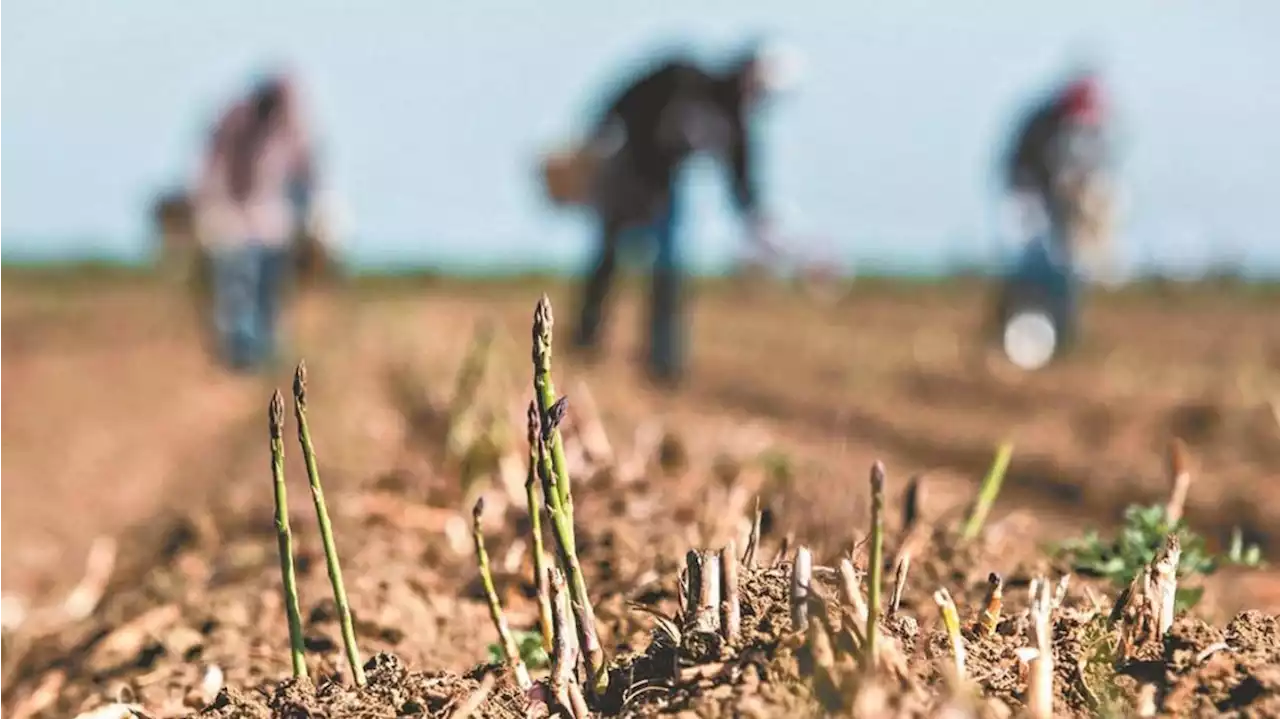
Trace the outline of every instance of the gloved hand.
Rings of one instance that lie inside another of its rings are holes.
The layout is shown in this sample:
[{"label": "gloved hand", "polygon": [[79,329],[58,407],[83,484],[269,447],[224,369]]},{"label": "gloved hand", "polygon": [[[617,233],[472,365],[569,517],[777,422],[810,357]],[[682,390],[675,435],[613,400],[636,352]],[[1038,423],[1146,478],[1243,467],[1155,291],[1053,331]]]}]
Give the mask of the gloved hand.
[{"label": "gloved hand", "polygon": [[759,259],[777,262],[783,257],[783,253],[777,242],[776,231],[774,224],[771,219],[759,212],[754,212],[748,219],[748,236],[753,252]]}]

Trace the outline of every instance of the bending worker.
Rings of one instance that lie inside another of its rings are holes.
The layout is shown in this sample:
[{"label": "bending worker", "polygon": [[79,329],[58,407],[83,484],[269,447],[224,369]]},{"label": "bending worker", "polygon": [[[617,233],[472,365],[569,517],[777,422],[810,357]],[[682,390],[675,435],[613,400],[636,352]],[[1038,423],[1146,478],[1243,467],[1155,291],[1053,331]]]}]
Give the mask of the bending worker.
[{"label": "bending worker", "polygon": [[680,169],[693,154],[706,151],[721,160],[728,170],[737,207],[746,217],[754,242],[772,253],[768,225],[760,209],[749,124],[755,111],[783,82],[781,56],[754,46],[723,71],[710,71],[685,58],[670,59],[628,85],[609,105],[586,145],[594,166],[587,201],[600,219],[600,233],[593,267],[585,287],[574,340],[577,348],[591,355],[598,348],[609,292],[615,277],[620,236],[633,229],[652,228],[656,247],[649,307],[648,371],[651,377],[660,384],[674,385],[683,378],[685,347],[681,303],[683,261],[678,233],[682,215],[679,181]]}]

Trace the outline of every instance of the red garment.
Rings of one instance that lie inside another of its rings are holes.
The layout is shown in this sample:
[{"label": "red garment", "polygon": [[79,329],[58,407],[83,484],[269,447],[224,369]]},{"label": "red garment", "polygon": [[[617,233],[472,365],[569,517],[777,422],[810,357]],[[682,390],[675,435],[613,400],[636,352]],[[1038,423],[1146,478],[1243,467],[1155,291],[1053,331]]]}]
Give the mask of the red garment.
[{"label": "red garment", "polygon": [[1074,121],[1092,125],[1102,124],[1103,116],[1103,104],[1101,90],[1097,81],[1091,77],[1085,77],[1074,81],[1065,88],[1061,96],[1061,105],[1067,118]]}]

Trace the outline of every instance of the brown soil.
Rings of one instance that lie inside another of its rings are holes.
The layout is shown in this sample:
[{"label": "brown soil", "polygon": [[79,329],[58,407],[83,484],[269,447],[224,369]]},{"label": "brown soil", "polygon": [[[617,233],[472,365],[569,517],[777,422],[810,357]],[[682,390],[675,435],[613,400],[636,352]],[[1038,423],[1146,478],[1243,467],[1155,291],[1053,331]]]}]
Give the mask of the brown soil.
[{"label": "brown soil", "polygon": [[[287,385],[288,367],[264,381],[227,377],[209,364],[175,290],[159,283],[55,285],[8,277],[4,309],[4,593],[25,601],[29,621],[4,635],[4,708],[10,716],[64,716],[114,700],[137,701],[156,717],[203,711],[210,716],[445,716],[479,691],[492,629],[478,584],[462,507],[485,493],[488,541],[509,618],[517,628],[536,624],[521,507],[493,484],[461,485],[459,464],[442,460],[441,413],[476,319],[494,317],[500,329],[485,393],[493,407],[517,420],[527,394],[528,318],[539,288],[429,286],[358,288],[303,298],[295,326],[296,348],[311,366],[313,424],[361,648],[369,660],[369,687],[352,690],[296,445],[288,444],[293,523],[310,668],[319,686],[290,679],[271,509],[264,411],[271,384]],[[865,468],[877,457],[889,465],[891,508],[911,475],[924,475],[926,514],[943,525],[969,500],[998,440],[1012,436],[1018,448],[985,543],[955,554],[948,539],[916,561],[902,611],[917,620],[919,635],[905,644],[914,674],[906,684],[860,692],[860,702],[885,701],[905,714],[937,711],[911,687],[938,690],[949,651],[938,639],[932,590],[947,585],[964,613],[978,605],[987,572],[999,571],[1015,589],[1049,568],[1035,543],[1109,525],[1129,502],[1162,502],[1167,493],[1161,450],[1173,434],[1187,439],[1199,461],[1187,513],[1191,526],[1220,543],[1236,524],[1275,557],[1280,506],[1266,489],[1280,466],[1280,427],[1266,403],[1280,388],[1280,333],[1267,318],[1270,299],[1221,292],[1104,298],[1086,318],[1090,341],[1072,361],[1030,377],[1011,376],[966,347],[982,297],[968,288],[871,288],[825,310],[782,294],[705,291],[696,301],[694,376],[677,396],[651,392],[635,376],[637,307],[624,303],[609,360],[591,367],[558,354],[556,377],[572,399],[579,378],[589,384],[619,454],[645,449],[656,424],[672,437],[668,461],[630,482],[604,475],[575,486],[582,554],[606,645],[629,657],[625,713],[770,716],[812,713],[822,706],[805,675],[803,651],[788,643],[785,566],[744,576],[744,641],[713,662],[670,673],[671,661],[650,643],[652,620],[626,607],[632,601],[674,612],[677,571],[689,547],[713,547],[740,536],[757,494],[766,510],[765,556],[771,559],[789,534],[813,548],[818,562],[830,564],[866,532]],[[1280,680],[1275,613],[1280,611],[1280,583],[1271,572],[1233,572],[1210,580],[1201,621],[1181,618],[1166,640],[1158,696],[1169,712],[1273,714]],[[1025,599],[1017,596],[997,637],[970,645],[970,673],[985,690],[984,714],[1020,706],[1016,648],[1022,645]],[[1057,624],[1060,707],[1085,716],[1095,711],[1098,689],[1069,673],[1075,659],[1098,644],[1095,627],[1064,611]],[[83,556],[102,535],[119,538],[109,583],[89,618],[69,621],[57,609],[86,571]],[[474,716],[524,716],[526,699],[503,678]],[[787,466],[782,477],[742,463],[765,446]],[[215,667],[228,689],[203,695],[200,685]],[[1197,653],[1221,639],[1230,647],[1196,662]],[[567,320],[569,295],[552,293]]]}]

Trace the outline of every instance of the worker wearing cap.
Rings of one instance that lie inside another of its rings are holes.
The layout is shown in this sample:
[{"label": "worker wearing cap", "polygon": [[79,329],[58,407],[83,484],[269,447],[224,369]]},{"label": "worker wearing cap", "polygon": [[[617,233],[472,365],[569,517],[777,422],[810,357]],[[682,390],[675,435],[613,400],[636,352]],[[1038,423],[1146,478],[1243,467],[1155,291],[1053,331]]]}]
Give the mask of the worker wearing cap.
[{"label": "worker wearing cap", "polygon": [[1104,134],[1105,118],[1102,94],[1097,78],[1088,71],[1073,77],[1045,101],[1034,108],[1019,127],[1003,170],[1006,187],[1020,200],[1028,236],[1026,245],[1007,279],[1002,293],[1000,314],[1004,315],[1013,295],[1035,295],[1039,301],[1048,304],[1060,342],[1069,343],[1075,332],[1079,295],[1078,260],[1086,245],[1100,243],[1104,240],[1090,216],[1108,159]]},{"label": "worker wearing cap", "polygon": [[1035,108],[1019,128],[1006,167],[1006,181],[1010,190],[1041,203],[1049,221],[1051,240],[1058,244],[1070,244],[1070,238],[1066,233],[1066,222],[1071,210],[1069,204],[1076,196],[1073,191],[1088,174],[1100,170],[1106,159],[1103,141],[1104,111],[1099,83],[1094,74],[1082,73],[1068,82],[1045,102]]}]

